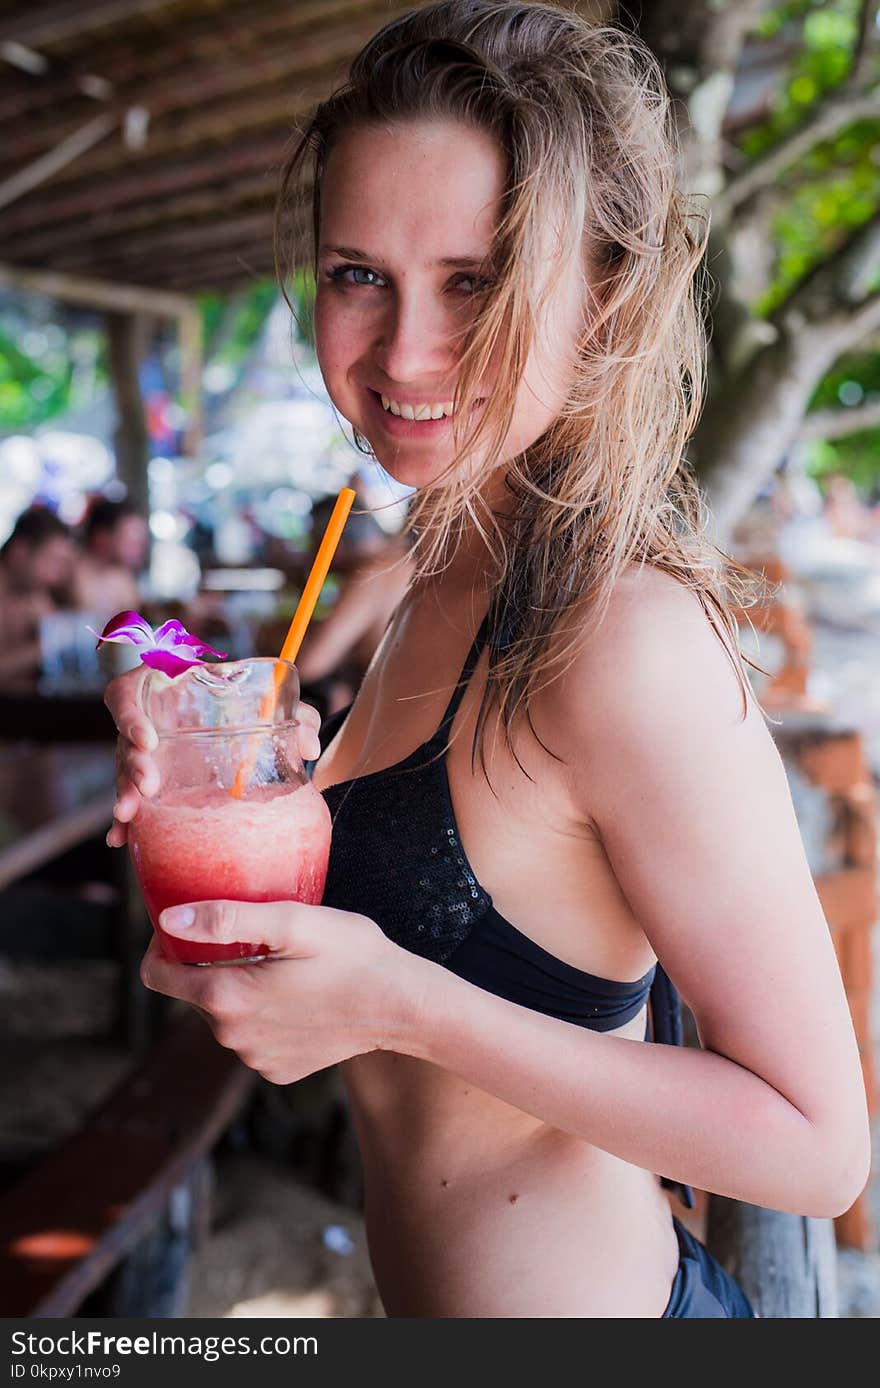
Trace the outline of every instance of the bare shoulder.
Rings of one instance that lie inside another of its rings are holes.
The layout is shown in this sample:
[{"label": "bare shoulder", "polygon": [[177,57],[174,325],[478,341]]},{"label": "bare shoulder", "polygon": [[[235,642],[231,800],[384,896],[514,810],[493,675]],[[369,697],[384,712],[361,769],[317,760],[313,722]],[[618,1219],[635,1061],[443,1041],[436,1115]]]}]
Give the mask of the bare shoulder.
[{"label": "bare shoulder", "polygon": [[553,729],[553,750],[577,770],[579,790],[590,797],[595,779],[613,768],[615,777],[636,762],[645,773],[660,758],[689,759],[700,754],[700,748],[713,742],[738,743],[745,729],[746,737],[768,745],[772,741],[753,695],[745,696],[731,653],[696,594],[674,578],[654,568],[632,566],[618,580],[601,623],[585,612],[583,632],[557,633],[557,640],[574,641],[573,657],[564,673],[542,691],[536,703],[537,725]]},{"label": "bare shoulder", "polygon": [[[589,618],[571,670],[573,684],[561,689],[562,696],[581,698],[588,692],[597,697],[596,713],[651,719],[663,711],[663,697],[706,705],[721,720],[739,721],[743,714],[743,696],[728,638],[707,611],[696,592],[664,572],[646,566],[627,570],[614,588],[604,620],[592,630]],[[757,705],[749,699],[750,710],[757,715]]]}]

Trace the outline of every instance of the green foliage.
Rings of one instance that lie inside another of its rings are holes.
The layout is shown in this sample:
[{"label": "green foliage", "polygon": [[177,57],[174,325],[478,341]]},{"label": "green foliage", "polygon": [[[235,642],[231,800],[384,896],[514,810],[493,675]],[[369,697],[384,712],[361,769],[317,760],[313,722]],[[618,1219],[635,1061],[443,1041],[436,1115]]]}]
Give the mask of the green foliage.
[{"label": "green foliage", "polygon": [[755,32],[762,37],[773,37],[788,25],[803,19],[815,8],[817,0],[792,0],[787,4],[775,5],[765,10],[759,17],[755,26]]},{"label": "green foliage", "polygon": [[[756,31],[766,36],[794,26],[798,18],[802,19],[799,48],[792,61],[774,110],[767,119],[744,133],[739,143],[740,150],[749,157],[756,157],[777,144],[781,138],[800,126],[809,115],[810,108],[827,93],[841,83],[850,70],[852,50],[857,36],[860,0],[830,0],[820,11],[804,4],[775,7],[765,13]],[[767,30],[766,26],[778,21],[776,29]]]},{"label": "green foliage", "polygon": [[[782,305],[805,276],[846,242],[858,228],[872,218],[880,205],[880,168],[869,156],[870,139],[866,139],[864,153],[849,168],[842,164],[835,168],[833,153],[817,152],[817,158],[828,158],[829,172],[825,177],[812,178],[802,183],[780,207],[772,223],[772,231],[777,250],[774,278],[768,291],[755,307],[760,314],[769,315]],[[878,131],[870,138],[876,141],[880,136],[879,122]]]},{"label": "green foliage", "polygon": [[[880,207],[880,114],[877,119],[859,120],[812,150],[777,181],[778,207],[770,226],[777,257],[770,289],[753,308],[761,315],[769,315],[779,308],[808,274],[843,245]],[[791,37],[797,49],[789,62],[774,108],[769,117],[740,136],[739,147],[749,160],[760,157],[810,120],[813,110],[849,77],[862,0],[793,0],[765,9],[754,29],[759,38]],[[822,440],[810,446],[811,468],[818,477],[839,470],[866,490],[880,481],[880,430],[875,429],[833,440]],[[839,363],[819,386],[810,409],[843,409],[880,393],[880,354],[866,350]]]},{"label": "green foliage", "polygon": [[[834,472],[840,472],[851,478],[863,491],[869,491],[880,483],[880,429],[876,427],[832,440],[820,440],[809,447],[809,467],[814,476],[822,477]],[[811,402],[810,410],[844,409],[861,404],[864,400],[880,398],[880,353],[864,350],[841,359],[818,387]]]},{"label": "green foliage", "polygon": [[840,473],[850,478],[865,496],[872,494],[880,481],[880,430],[873,429],[838,440],[819,440],[809,446],[807,464],[809,473],[819,479],[835,473]]},{"label": "green foliage", "polygon": [[0,311],[0,432],[32,429],[81,403],[93,390],[95,382],[106,375],[97,333],[87,327],[71,329],[59,323],[44,326],[28,321],[10,310]]},{"label": "green foliage", "polygon": [[247,358],[276,300],[278,292],[277,284],[272,280],[260,280],[251,285],[242,293],[231,298],[218,295],[203,295],[198,299],[202,318],[206,359],[233,367],[240,366]]},{"label": "green foliage", "polygon": [[[880,115],[877,119],[861,120],[818,146],[785,173],[777,185],[782,196],[771,228],[778,255],[773,280],[767,293],[754,308],[764,316],[775,311],[809,272],[842,245],[855,230],[871,218],[880,207]],[[821,8],[805,3],[775,6],[764,13],[758,26],[758,33],[769,36],[786,29],[800,28],[801,45],[790,65],[773,113],[764,121],[744,134],[739,145],[744,154],[757,159],[809,119],[813,108],[846,79],[851,68],[853,47],[857,36],[860,0],[829,0]]]},{"label": "green foliage", "polygon": [[[823,380],[810,403],[810,410],[835,408],[846,396],[847,387],[856,381],[863,396],[880,394],[880,354],[866,350],[861,352],[849,354],[838,362],[835,367]],[[860,403],[854,399],[851,403]]]}]

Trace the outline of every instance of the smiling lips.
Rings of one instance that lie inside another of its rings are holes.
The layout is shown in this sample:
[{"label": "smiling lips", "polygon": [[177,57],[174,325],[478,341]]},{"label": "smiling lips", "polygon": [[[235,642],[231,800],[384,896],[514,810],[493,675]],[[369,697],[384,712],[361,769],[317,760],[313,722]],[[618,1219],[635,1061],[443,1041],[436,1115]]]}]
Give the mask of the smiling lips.
[{"label": "smiling lips", "polygon": [[380,396],[383,409],[387,412],[405,419],[421,421],[430,419],[434,420],[453,415],[454,410],[454,401],[433,404],[427,403],[412,404],[400,403],[384,395]]},{"label": "smiling lips", "polygon": [[[401,402],[370,388],[370,394],[381,408],[386,426],[392,426],[392,420],[400,420],[401,424],[420,425],[442,425],[444,421],[453,417],[456,412],[453,400],[443,401]],[[484,399],[478,399],[474,404],[473,409],[483,405]],[[400,426],[394,425],[395,429]]]}]

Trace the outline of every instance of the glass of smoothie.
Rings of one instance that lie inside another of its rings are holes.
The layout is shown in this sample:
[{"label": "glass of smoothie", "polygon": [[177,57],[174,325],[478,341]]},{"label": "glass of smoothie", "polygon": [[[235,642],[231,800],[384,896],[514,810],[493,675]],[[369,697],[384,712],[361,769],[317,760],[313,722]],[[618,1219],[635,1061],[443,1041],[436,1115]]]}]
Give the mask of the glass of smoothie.
[{"label": "glass of smoothie", "polygon": [[204,900],[320,902],[324,888],[331,837],[330,811],[308,777],[297,745],[299,680],[294,664],[271,658],[195,665],[173,678],[151,669],[141,691],[141,706],[155,728],[159,739],[155,755],[161,784],[156,796],[143,800],[127,834],[135,871],[152,922],[166,958],[190,964],[246,963],[267,958],[269,947],[257,941],[220,944],[191,942],[162,932],[158,919],[165,907]]}]

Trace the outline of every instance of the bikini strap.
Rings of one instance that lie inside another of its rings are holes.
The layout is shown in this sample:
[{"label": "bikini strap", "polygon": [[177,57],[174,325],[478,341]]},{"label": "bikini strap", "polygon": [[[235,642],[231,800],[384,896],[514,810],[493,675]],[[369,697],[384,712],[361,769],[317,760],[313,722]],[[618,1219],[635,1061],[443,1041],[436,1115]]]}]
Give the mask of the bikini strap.
[{"label": "bikini strap", "polygon": [[468,684],[488,638],[490,626],[490,621],[488,613],[475,636],[448,704],[442,720],[432,738],[431,742],[440,742],[445,746],[448,742],[452,726]]}]

